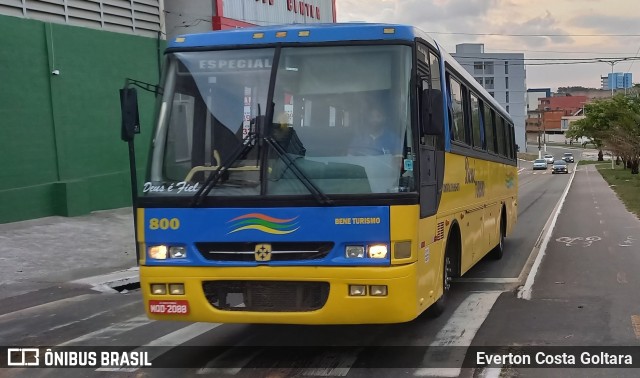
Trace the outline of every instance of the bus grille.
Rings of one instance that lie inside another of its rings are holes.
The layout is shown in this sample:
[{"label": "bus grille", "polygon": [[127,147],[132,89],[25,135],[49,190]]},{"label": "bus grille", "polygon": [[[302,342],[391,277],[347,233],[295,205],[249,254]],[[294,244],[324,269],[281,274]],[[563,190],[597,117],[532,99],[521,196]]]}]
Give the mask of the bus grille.
[{"label": "bus grille", "polygon": [[273,281],[204,281],[203,288],[205,295],[210,304],[219,310],[231,311],[280,312],[304,312],[317,310],[323,307],[329,296],[329,282]]},{"label": "bus grille", "polygon": [[[327,256],[335,244],[331,242],[278,242],[276,243],[271,243],[271,254],[270,261],[283,261],[320,260]],[[195,244],[197,249],[204,258],[210,261],[256,262],[255,253],[256,243],[250,242],[199,242]]]}]

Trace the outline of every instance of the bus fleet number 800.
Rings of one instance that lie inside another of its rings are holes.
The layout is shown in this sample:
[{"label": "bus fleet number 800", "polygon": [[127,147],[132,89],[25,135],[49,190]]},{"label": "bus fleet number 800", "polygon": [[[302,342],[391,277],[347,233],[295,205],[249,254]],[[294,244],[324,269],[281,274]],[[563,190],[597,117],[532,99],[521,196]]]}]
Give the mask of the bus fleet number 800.
[{"label": "bus fleet number 800", "polygon": [[164,218],[150,218],[148,226],[150,230],[158,230],[156,229],[166,230],[170,229],[172,230],[176,230],[180,228],[180,222],[178,218],[170,218],[172,219]]}]

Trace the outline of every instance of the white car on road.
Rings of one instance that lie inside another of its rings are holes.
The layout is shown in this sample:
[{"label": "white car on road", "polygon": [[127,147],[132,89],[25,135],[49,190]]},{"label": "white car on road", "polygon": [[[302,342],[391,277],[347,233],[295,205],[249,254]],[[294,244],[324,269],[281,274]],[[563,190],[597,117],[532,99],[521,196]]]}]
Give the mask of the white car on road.
[{"label": "white car on road", "polygon": [[554,163],[554,159],[553,155],[547,154],[544,155],[544,160],[545,160],[547,164],[552,164]]},{"label": "white car on road", "polygon": [[547,162],[543,159],[536,159],[533,163],[533,170],[543,169],[546,170],[547,168]]}]

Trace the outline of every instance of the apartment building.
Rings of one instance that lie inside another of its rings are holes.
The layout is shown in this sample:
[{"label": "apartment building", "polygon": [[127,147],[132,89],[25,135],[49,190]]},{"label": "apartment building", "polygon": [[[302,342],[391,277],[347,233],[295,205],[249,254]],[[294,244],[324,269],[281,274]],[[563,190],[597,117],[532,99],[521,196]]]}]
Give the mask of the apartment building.
[{"label": "apartment building", "polygon": [[527,107],[526,98],[526,73],[524,63],[524,53],[484,53],[484,44],[465,43],[456,45],[456,51],[452,55],[505,109],[511,116],[514,122],[516,142],[521,152],[526,151],[526,143],[525,124]]}]

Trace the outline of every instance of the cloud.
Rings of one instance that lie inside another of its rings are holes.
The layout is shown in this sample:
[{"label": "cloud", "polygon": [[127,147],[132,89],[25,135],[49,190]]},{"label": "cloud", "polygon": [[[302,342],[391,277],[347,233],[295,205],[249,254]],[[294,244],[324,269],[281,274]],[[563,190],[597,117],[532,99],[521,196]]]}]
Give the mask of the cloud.
[{"label": "cloud", "polygon": [[506,22],[499,26],[500,33],[509,34],[542,35],[539,37],[512,37],[525,47],[543,47],[555,44],[567,44],[575,41],[570,37],[570,33],[562,28],[558,22],[548,10],[545,15],[531,18],[523,22]]},{"label": "cloud", "polygon": [[[497,39],[491,37],[475,35],[484,33],[507,34],[552,34],[555,36],[543,37],[532,37],[508,38],[516,45],[527,47],[537,47],[555,44],[571,43],[572,39],[548,10],[543,16],[531,17],[521,11],[522,5],[512,0],[405,0],[401,1],[381,0],[342,0],[337,3],[339,20],[365,20],[379,22],[400,23],[413,25],[425,31],[430,32],[439,40],[451,45],[464,42],[473,42]],[[346,14],[341,14],[341,8]]]},{"label": "cloud", "polygon": [[401,23],[427,27],[433,31],[435,25],[449,29],[458,28],[459,24],[455,22],[464,19],[471,20],[484,17],[493,6],[502,0],[404,0],[400,1],[392,0],[341,0],[336,4],[338,21],[357,21],[364,20],[378,22]]},{"label": "cloud", "polygon": [[590,14],[575,17],[570,20],[570,23],[575,26],[591,30],[595,33],[612,34],[639,34],[639,22],[637,16],[630,17],[611,15]]},{"label": "cloud", "polygon": [[431,25],[435,24],[445,26],[450,26],[447,28],[459,28],[455,21],[466,20],[466,22],[485,17],[487,14],[500,0],[432,0],[430,5],[428,1],[420,0],[406,0],[398,2],[397,11],[398,15],[412,24],[421,25]]},{"label": "cloud", "polygon": [[[483,43],[487,52],[524,52],[527,57],[544,58],[562,58],[616,56],[623,54],[634,56],[640,45],[638,37],[612,37],[605,34],[639,34],[637,16],[634,20],[629,4],[638,0],[428,0],[336,0],[337,16],[339,22],[354,21],[397,23],[413,25],[429,33],[449,52],[455,52],[455,45],[461,43]],[[527,83],[533,87],[550,87],[575,85],[599,86],[600,76],[610,71],[610,67],[603,63],[599,64],[533,66],[527,68]],[[640,65],[637,61],[633,66],[624,64],[616,65],[616,69],[635,71],[634,79],[640,78]],[[580,36],[580,34],[604,34],[603,36]],[[513,34],[540,35],[536,36],[512,36]]]}]

